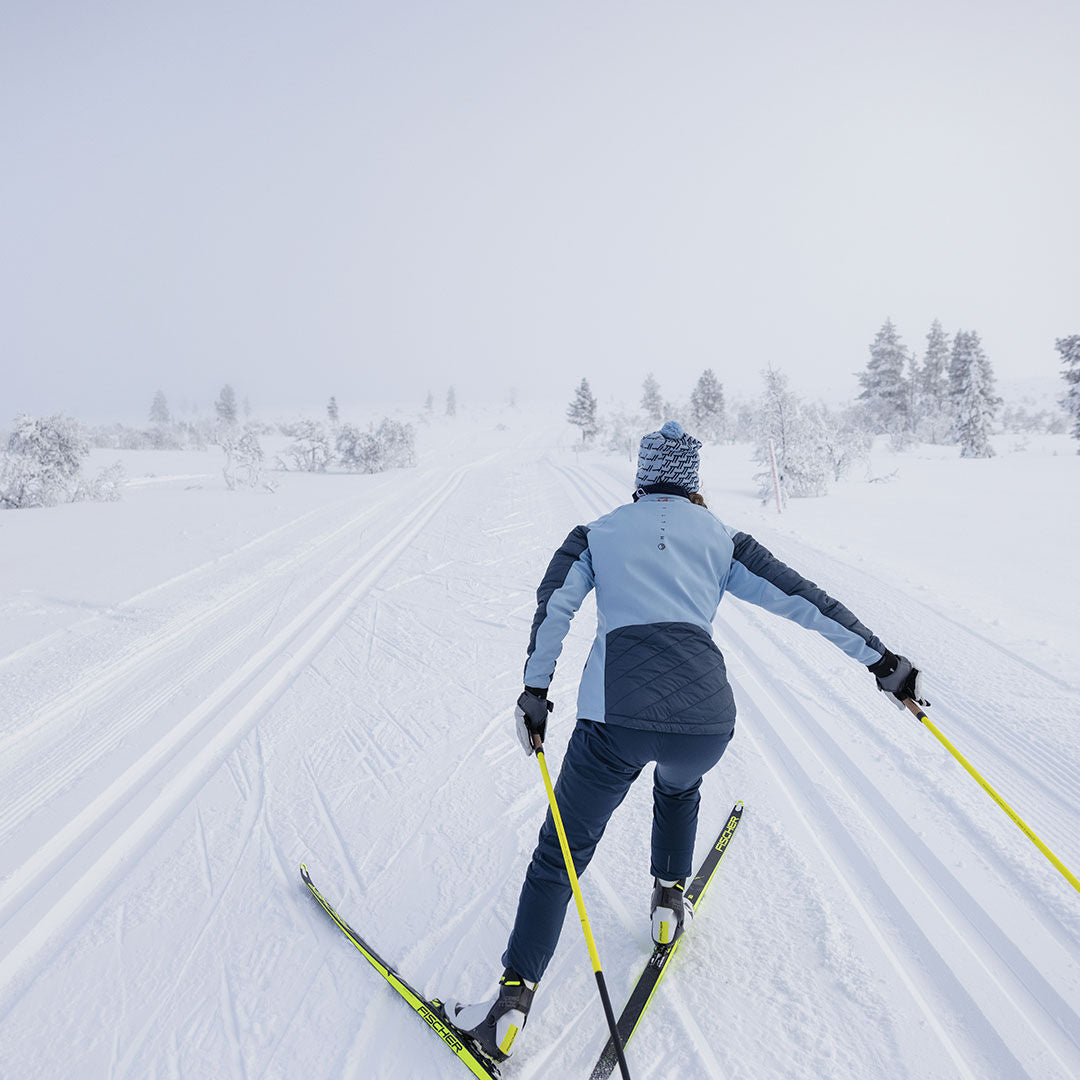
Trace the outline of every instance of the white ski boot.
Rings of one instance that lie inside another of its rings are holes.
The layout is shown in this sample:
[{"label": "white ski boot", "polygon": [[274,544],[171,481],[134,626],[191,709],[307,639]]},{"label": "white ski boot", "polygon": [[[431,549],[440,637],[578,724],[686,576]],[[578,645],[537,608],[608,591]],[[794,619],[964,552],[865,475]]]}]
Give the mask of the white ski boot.
[{"label": "white ski boot", "polygon": [[651,901],[652,940],[658,945],[669,945],[689,925],[693,917],[693,905],[684,895],[684,880],[669,881],[655,878]]},{"label": "white ski boot", "polygon": [[525,1024],[537,984],[523,980],[516,972],[508,967],[500,980],[498,993],[492,1001],[470,1005],[448,1001],[444,1006],[448,1018],[456,1027],[476,1041],[483,1053],[498,1063],[509,1057],[516,1037]]}]

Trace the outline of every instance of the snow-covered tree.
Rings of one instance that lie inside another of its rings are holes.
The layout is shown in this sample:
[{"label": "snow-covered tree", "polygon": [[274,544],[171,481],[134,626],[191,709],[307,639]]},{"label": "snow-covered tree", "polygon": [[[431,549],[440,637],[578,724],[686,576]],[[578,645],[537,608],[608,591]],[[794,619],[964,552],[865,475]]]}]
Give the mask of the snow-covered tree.
[{"label": "snow-covered tree", "polygon": [[263,478],[264,454],[256,432],[249,428],[238,436],[230,435],[223,439],[221,444],[225,455],[224,478],[229,489],[234,490],[238,483],[254,488],[264,483]]},{"label": "snow-covered tree", "polygon": [[818,406],[820,418],[820,439],[833,480],[840,481],[855,463],[868,457],[872,442],[872,435],[868,427],[865,406],[853,406],[834,413],[822,406]]},{"label": "snow-covered tree", "polygon": [[229,424],[235,424],[237,420],[237,402],[235,392],[231,385],[226,384],[222,389],[215,404],[215,411],[220,421]]},{"label": "snow-covered tree", "polygon": [[575,395],[568,407],[566,416],[569,423],[581,429],[583,443],[591,441],[599,431],[599,423],[597,413],[597,402],[589,386],[587,379],[583,378],[575,391]]},{"label": "snow-covered tree", "polygon": [[645,426],[641,416],[623,409],[616,409],[610,413],[606,413],[602,425],[602,445],[604,449],[625,456],[630,463],[636,461],[640,435]]},{"label": "snow-covered tree", "polygon": [[948,372],[950,356],[949,340],[939,320],[935,318],[926,336],[927,343],[922,365],[919,375],[919,396],[922,401],[943,403],[948,400]]},{"label": "snow-covered tree", "polygon": [[453,417],[456,416],[457,406],[456,392],[454,387],[450,386],[447,391],[445,412],[447,416]]},{"label": "snow-covered tree", "polygon": [[370,427],[367,432],[345,423],[338,433],[336,444],[337,459],[345,469],[364,473],[376,473],[390,468],[409,467],[416,465],[415,450],[415,434],[411,425],[399,423],[385,417],[378,428]]},{"label": "snow-covered tree", "polygon": [[770,457],[770,440],[775,451],[782,498],[824,495],[827,491],[829,460],[825,437],[825,422],[819,410],[809,407],[789,389],[786,376],[776,369],[770,368],[763,372],[765,387],[756,418],[754,459],[763,467],[755,476],[763,502],[771,497],[773,485]]},{"label": "snow-covered tree", "polygon": [[171,418],[165,395],[160,389],[155,393],[150,410],[150,418],[151,423],[160,424],[165,424],[170,423]]},{"label": "snow-covered tree", "polygon": [[648,422],[653,425],[659,426],[665,420],[665,408],[664,403],[659,385],[653,374],[649,372],[642,384],[642,394],[640,406]]},{"label": "snow-covered tree", "polygon": [[895,433],[910,428],[909,391],[905,370],[908,364],[908,355],[891,320],[887,319],[870,346],[870,359],[865,370],[857,375],[862,388],[859,399],[865,401],[878,431],[884,433]]},{"label": "snow-covered tree", "polygon": [[433,412],[434,406],[434,396],[432,391],[428,390],[425,401],[424,407],[426,412],[430,414]]},{"label": "snow-covered tree", "polygon": [[712,369],[706,369],[699,378],[691,394],[689,410],[694,434],[704,441],[713,442],[719,441],[726,429],[725,403],[722,386]]},{"label": "snow-covered tree", "polygon": [[730,412],[730,436],[733,441],[741,443],[753,442],[755,436],[757,411],[756,405],[753,401],[739,400],[732,405]]},{"label": "snow-covered tree", "polygon": [[331,425],[337,425],[339,421],[339,408],[335,396],[331,396],[327,405],[327,414]]},{"label": "snow-covered tree", "polygon": [[333,457],[329,434],[325,425],[320,422],[309,420],[301,420],[290,426],[289,432],[294,441],[286,448],[285,452],[291,460],[295,469],[308,472],[324,472]]},{"label": "snow-covered tree", "polygon": [[948,442],[952,429],[952,414],[949,386],[950,342],[939,320],[935,318],[926,337],[927,345],[918,375],[915,422],[916,430],[923,439],[937,444]]},{"label": "snow-covered tree", "polygon": [[955,434],[960,445],[962,458],[984,458],[993,456],[994,452],[989,441],[989,435],[1001,401],[994,393],[995,382],[991,366],[981,347],[981,342],[976,332],[957,331],[954,341],[949,370],[950,394],[953,410]]},{"label": "snow-covered tree", "polygon": [[1065,369],[1062,375],[1068,387],[1066,394],[1061,402],[1074,424],[1071,434],[1075,439],[1080,439],[1080,334],[1056,339],[1055,346],[1061,357]]},{"label": "snow-covered tree", "polygon": [[65,502],[87,499],[118,499],[123,473],[119,465],[105,469],[94,480],[85,480],[81,475],[82,463],[90,451],[87,433],[77,421],[62,415],[36,418],[23,414],[16,418],[14,428],[9,437],[6,452],[0,455],[0,506],[9,509],[50,506]]}]

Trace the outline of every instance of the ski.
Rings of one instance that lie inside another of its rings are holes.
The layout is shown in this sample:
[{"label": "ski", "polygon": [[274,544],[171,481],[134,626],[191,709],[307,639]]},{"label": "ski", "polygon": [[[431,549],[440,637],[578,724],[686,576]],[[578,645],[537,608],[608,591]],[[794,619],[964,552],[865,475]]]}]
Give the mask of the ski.
[{"label": "ski", "polygon": [[[634,1032],[683,936],[681,931],[669,945],[654,945],[653,953],[638,979],[616,1025],[618,1034],[624,1048]],[[740,800],[735,805],[712,847],[685,892],[686,899],[694,905],[695,913],[738,825],[743,811],[743,804]],[[618,1062],[614,1042],[609,1038],[590,1076],[590,1080],[607,1080]]]},{"label": "ski", "polygon": [[356,948],[426,1023],[441,1040],[475,1076],[497,1080],[499,1073],[496,1065],[483,1055],[472,1039],[448,1021],[442,1009],[442,1003],[436,999],[427,999],[413,988],[362,939],[335,910],[314,885],[306,865],[300,864],[301,878],[319,904]]}]

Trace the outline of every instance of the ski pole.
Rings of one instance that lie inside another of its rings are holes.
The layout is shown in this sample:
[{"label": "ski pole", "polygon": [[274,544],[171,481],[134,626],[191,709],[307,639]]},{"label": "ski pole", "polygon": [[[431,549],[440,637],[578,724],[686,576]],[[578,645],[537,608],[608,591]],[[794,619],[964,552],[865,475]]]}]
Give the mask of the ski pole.
[{"label": "ski pole", "polygon": [[615,1048],[623,1080],[631,1080],[629,1074],[610,999],[606,986],[596,945],[592,934],[579,883],[559,809],[547,766],[542,741],[537,733],[532,733],[532,742],[541,771],[569,879],[575,900],[613,1044]]},{"label": "ski pole", "polygon": [[949,740],[929,719],[923,710],[912,699],[906,699],[904,704],[935,736],[964,768],[994,800],[1010,818],[1077,891],[1080,892],[1080,881],[1061,861],[965,758]]}]

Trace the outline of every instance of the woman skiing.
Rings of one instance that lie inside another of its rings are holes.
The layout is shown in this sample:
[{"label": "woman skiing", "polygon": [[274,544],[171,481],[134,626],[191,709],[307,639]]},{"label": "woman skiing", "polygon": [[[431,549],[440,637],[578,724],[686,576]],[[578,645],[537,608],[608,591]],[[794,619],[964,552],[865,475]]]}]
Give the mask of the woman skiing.
[{"label": "woman skiing", "polygon": [[[712,621],[725,591],[819,632],[875,675],[879,688],[901,700],[922,698],[921,674],[906,658],[891,653],[848,609],[774,557],[754,539],[723,524],[706,507],[698,492],[699,442],[671,420],[641,439],[633,500],[588,525],[575,528],[555,554],[540,585],[515,720],[516,732],[527,754],[533,753],[532,734],[543,738],[552,704],[547,693],[570,621],[589,591],[596,589],[597,632],[579,687],[577,719],[555,788],[577,874],[584,872],[610,817],[644,767],[654,761],[651,851],[653,941],[670,942],[693,914],[681,891],[691,871],[702,775],[718,762],[734,732],[735,706],[722,655],[712,639]],[[537,984],[556,948],[571,890],[550,810],[525,876],[513,929],[501,961],[505,968],[495,999],[476,1005],[447,1005],[448,1016],[495,1060],[506,1059],[527,1016]]]}]

